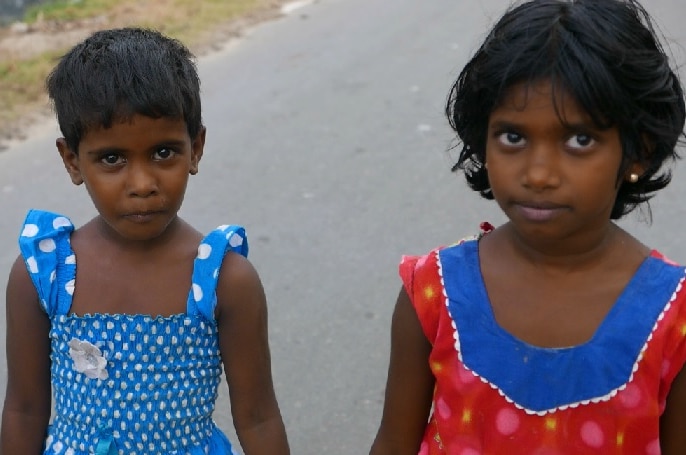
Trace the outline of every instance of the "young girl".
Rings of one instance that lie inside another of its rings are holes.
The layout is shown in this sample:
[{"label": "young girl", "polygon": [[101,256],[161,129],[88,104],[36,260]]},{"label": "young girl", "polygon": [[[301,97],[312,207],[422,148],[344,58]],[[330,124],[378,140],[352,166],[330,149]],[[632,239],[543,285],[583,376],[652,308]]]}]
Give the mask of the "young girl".
[{"label": "young girl", "polygon": [[464,171],[470,187],[498,204],[509,220],[495,229],[485,223],[481,234],[419,257],[404,257],[399,267],[403,285],[393,315],[391,356],[383,417],[371,453],[380,454],[616,454],[686,454],[686,295],[683,286],[685,270],[649,248],[613,223],[668,184],[671,175],[661,166],[676,156],[675,147],[683,132],[685,111],[682,88],[654,34],[650,18],[641,6],[632,0],[534,0],[514,6],[499,21],[461,73],[450,94],[446,112],[463,145],[456,167]]},{"label": "young girl", "polygon": [[[7,342],[8,382],[2,418],[1,444],[3,454],[107,455],[160,454],[234,454],[228,440],[211,420],[223,366],[229,387],[233,422],[245,454],[289,454],[289,449],[272,382],[267,332],[267,310],[261,280],[246,258],[248,247],[243,228],[225,225],[204,236],[177,216],[190,175],[196,175],[206,139],[201,117],[199,82],[192,56],[181,43],[146,29],[118,29],[95,33],[64,56],[46,82],[64,138],[57,139],[57,148],[74,185],[84,184],[99,215],[77,230],[65,216],[32,209],[28,214],[19,238],[21,254],[12,268],[7,288]],[[55,416],[49,425],[52,403]]]}]

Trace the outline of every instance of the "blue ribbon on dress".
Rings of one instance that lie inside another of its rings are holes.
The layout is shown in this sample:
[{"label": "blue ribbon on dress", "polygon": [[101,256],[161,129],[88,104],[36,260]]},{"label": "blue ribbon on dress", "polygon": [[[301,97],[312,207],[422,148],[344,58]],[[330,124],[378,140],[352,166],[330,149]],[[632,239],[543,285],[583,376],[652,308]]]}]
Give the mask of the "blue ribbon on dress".
[{"label": "blue ribbon on dress", "polygon": [[99,427],[99,433],[100,437],[96,448],[95,455],[119,455],[114,441],[111,428]]}]

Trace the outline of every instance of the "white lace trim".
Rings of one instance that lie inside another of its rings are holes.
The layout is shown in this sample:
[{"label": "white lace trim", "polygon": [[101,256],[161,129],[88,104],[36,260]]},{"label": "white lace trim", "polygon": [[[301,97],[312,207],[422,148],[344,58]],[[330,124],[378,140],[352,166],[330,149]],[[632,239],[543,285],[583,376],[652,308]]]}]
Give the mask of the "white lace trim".
[{"label": "white lace trim", "polygon": [[[621,391],[625,389],[628,384],[632,382],[635,373],[638,369],[644,353],[653,337],[653,333],[657,330],[659,323],[663,320],[665,315],[670,309],[678,294],[681,290],[686,277],[682,277],[674,290],[670,299],[658,317],[632,368],[632,372],[627,382],[604,395],[563,405],[540,411],[536,411],[525,407],[515,401],[496,385],[492,383],[468,367],[464,362],[461,353],[459,335],[454,319],[450,315],[453,332],[453,336],[455,341],[454,346],[460,362],[463,367],[484,383],[488,385],[495,390],[507,401],[528,414],[542,416],[571,408],[576,408],[581,405],[587,405],[591,403],[607,402],[614,397]],[[449,314],[449,299],[446,291],[441,260],[439,255],[440,251],[436,251],[435,253],[444,301]]]}]

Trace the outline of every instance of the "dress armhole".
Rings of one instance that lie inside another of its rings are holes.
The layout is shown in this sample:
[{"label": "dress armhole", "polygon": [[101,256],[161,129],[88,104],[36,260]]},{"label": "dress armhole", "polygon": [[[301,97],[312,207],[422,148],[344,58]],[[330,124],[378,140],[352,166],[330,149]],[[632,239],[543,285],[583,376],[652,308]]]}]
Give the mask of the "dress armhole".
[{"label": "dress armhole", "polygon": [[200,243],[194,265],[192,279],[192,284],[187,303],[187,314],[201,314],[209,321],[215,321],[214,313],[217,302],[216,292],[217,282],[224,257],[230,251],[248,257],[248,242],[244,227],[236,225],[225,225],[217,228],[208,234]]},{"label": "dress armhole", "polygon": [[403,256],[399,268],[399,273],[405,289],[411,301],[417,315],[423,331],[429,342],[433,345],[436,339],[441,311],[444,304],[444,295],[438,270],[436,250],[424,256]]},{"label": "dress armhole", "polygon": [[667,334],[664,345],[664,359],[662,375],[663,389],[666,397],[667,392],[675,378],[685,366],[686,362],[686,289],[684,289],[684,278],[682,278],[674,292],[670,305],[670,311],[665,315],[665,319],[661,323],[669,323],[671,327]]},{"label": "dress armhole", "polygon": [[40,210],[29,210],[25,220],[18,241],[20,250],[30,277],[36,289],[41,306],[49,316],[68,312],[70,306],[74,288],[75,266],[75,260],[70,243],[70,237],[74,227],[70,220],[62,215]]}]

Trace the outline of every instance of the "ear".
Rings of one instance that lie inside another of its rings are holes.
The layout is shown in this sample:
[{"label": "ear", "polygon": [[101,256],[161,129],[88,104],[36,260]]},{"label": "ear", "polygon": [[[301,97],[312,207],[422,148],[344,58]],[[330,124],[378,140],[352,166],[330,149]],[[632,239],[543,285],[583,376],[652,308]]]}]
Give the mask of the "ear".
[{"label": "ear", "polygon": [[58,138],[56,141],[56,145],[65,167],[70,177],[73,184],[78,185],[82,184],[84,180],[81,174],[79,166],[79,158],[77,153],[68,146],[65,138]]},{"label": "ear", "polygon": [[197,135],[193,140],[191,147],[191,164],[189,172],[192,175],[196,175],[198,172],[198,168],[199,162],[202,157],[204,151],[204,147],[206,134],[206,129],[203,125]]},{"label": "ear", "polygon": [[651,156],[654,154],[655,144],[646,133],[641,135],[642,145],[641,156],[628,167],[624,175],[624,181],[632,183],[636,182],[642,176],[643,176],[649,166]]},{"label": "ear", "polygon": [[646,166],[642,163],[635,162],[628,167],[624,174],[624,181],[634,183],[645,173]]}]

